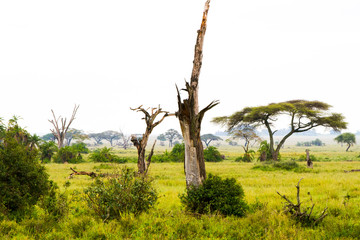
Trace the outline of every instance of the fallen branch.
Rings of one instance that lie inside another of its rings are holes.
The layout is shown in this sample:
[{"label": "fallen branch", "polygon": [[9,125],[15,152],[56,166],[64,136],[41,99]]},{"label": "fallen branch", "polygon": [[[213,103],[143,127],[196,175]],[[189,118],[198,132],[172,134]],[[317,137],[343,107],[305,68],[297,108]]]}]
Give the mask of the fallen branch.
[{"label": "fallen branch", "polygon": [[97,174],[93,172],[89,172],[81,171],[79,172],[70,167],[70,169],[74,172],[70,174],[68,178],[70,179],[71,178],[75,175],[87,175],[93,178],[98,176]]},{"label": "fallen branch", "polygon": [[360,172],[360,169],[354,169],[347,171],[348,170],[344,170],[345,173],[350,172]]}]

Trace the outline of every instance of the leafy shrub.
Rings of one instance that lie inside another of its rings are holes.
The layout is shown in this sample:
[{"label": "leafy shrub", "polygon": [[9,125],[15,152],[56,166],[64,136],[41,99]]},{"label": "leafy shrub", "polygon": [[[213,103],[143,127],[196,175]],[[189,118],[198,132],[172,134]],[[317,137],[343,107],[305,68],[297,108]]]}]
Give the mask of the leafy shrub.
[{"label": "leafy shrub", "polygon": [[41,163],[47,163],[51,162],[51,159],[54,155],[58,148],[57,147],[55,143],[56,142],[50,141],[44,141],[39,145],[39,149],[41,153],[40,157]]},{"label": "leafy shrub", "polygon": [[[310,156],[309,156],[311,161],[317,161],[318,160],[314,155],[310,154]],[[299,161],[306,161],[306,155],[302,155],[299,157]]]},{"label": "leafy shrub", "polygon": [[35,205],[40,197],[48,192],[49,186],[49,177],[43,166],[41,166],[37,158],[38,152],[37,148],[32,148],[29,139],[31,139],[31,135],[25,130],[18,126],[16,118],[10,120],[7,128],[4,126],[1,127],[0,142],[0,209],[4,215],[8,215],[9,217],[18,219],[23,217],[28,210],[34,205]]},{"label": "leafy shrub", "polygon": [[244,199],[244,192],[241,185],[236,183],[236,180],[233,178],[227,178],[223,180],[218,176],[213,175],[209,174],[208,178],[202,182],[204,183],[197,187],[194,186],[187,189],[185,194],[180,195],[180,199],[182,203],[188,211],[195,213],[203,214],[210,213],[219,213],[225,215],[244,216],[247,210],[248,210],[248,206]]},{"label": "leafy shrub", "polygon": [[[259,147],[258,151],[260,155],[264,152],[266,153],[266,160],[270,160],[272,159],[272,155],[270,150],[270,146],[267,142],[266,140],[260,143],[260,147]],[[281,156],[279,152],[278,156],[278,160],[281,160]],[[260,157],[258,158],[260,159]]]},{"label": "leafy shrub", "polygon": [[165,151],[163,154],[159,155],[154,155],[152,158],[152,162],[183,162],[185,158],[185,146],[182,142],[182,144],[175,144],[171,152]]},{"label": "leafy shrub", "polygon": [[210,162],[219,162],[223,160],[222,156],[216,147],[212,146],[210,146],[204,150],[204,157],[205,161]]},{"label": "leafy shrub", "polygon": [[77,151],[77,152],[87,154],[91,151],[88,149],[86,144],[82,142],[79,143],[77,143],[70,146]]},{"label": "leafy shrub", "polygon": [[174,162],[183,162],[185,158],[185,147],[184,143],[180,144],[175,144],[170,154],[171,161]]},{"label": "leafy shrub", "polygon": [[138,215],[149,210],[156,203],[158,196],[156,191],[152,186],[152,180],[147,177],[142,175],[138,176],[132,168],[123,167],[117,177],[112,177],[107,180],[103,180],[98,178],[96,180],[89,188],[85,189],[86,200],[90,209],[99,217],[105,221],[108,219],[121,219],[122,216],[130,214]]},{"label": "leafy shrub", "polygon": [[94,152],[93,151],[89,157],[92,161],[97,162],[110,162],[121,163],[125,163],[126,161],[126,159],[125,158],[121,158],[111,152],[111,148],[104,147],[100,149],[96,149]]},{"label": "leafy shrub", "polygon": [[251,162],[254,158],[255,151],[251,150],[250,150],[246,153],[243,154],[245,155],[236,158],[235,161],[236,162]]},{"label": "leafy shrub", "polygon": [[61,148],[60,148],[53,158],[55,163],[66,163],[64,162],[73,163],[78,163],[83,162],[83,159],[79,151],[71,146],[65,146]]},{"label": "leafy shrub", "polygon": [[266,162],[255,166],[251,169],[256,169],[266,171],[270,171],[281,170],[299,172],[304,172],[308,171],[304,166],[300,166],[297,162],[291,160],[289,161],[283,161],[277,162],[271,161],[273,162]]},{"label": "leafy shrub", "polygon": [[[48,194],[43,196],[40,200],[40,202],[39,206],[43,208],[47,214],[48,215],[52,217],[53,219],[58,220],[62,218],[68,213],[69,209],[68,199],[65,191],[61,193],[60,194],[59,189],[56,183],[52,181],[50,181],[50,189]],[[65,190],[70,185],[67,181],[65,185],[64,184]]]}]

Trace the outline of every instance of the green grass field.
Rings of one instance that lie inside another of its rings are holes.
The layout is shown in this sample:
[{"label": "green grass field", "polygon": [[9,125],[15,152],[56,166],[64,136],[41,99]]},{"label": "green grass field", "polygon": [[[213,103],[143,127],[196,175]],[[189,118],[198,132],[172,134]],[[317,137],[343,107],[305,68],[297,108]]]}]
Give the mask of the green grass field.
[{"label": "green grass field", "polygon": [[[240,148],[235,149],[229,147],[219,148],[228,160],[218,163],[206,163],[207,173],[211,173],[226,177],[235,178],[242,186],[245,192],[246,200],[250,206],[251,210],[245,218],[231,217],[225,217],[218,215],[207,215],[199,216],[186,213],[180,203],[178,195],[185,191],[185,177],[183,169],[183,163],[152,163],[149,172],[150,176],[154,178],[154,184],[159,193],[158,203],[154,209],[136,218],[132,216],[126,216],[121,220],[104,223],[92,215],[86,205],[83,194],[83,189],[91,184],[94,180],[87,176],[76,176],[71,179],[67,179],[71,172],[70,167],[83,171],[110,172],[123,165],[92,163],[70,164],[46,164],[51,179],[61,186],[60,190],[64,192],[64,183],[69,181],[72,185],[66,190],[71,200],[69,213],[66,217],[58,221],[49,220],[40,212],[19,223],[13,221],[3,220],[0,224],[0,233],[1,239],[360,239],[360,172],[344,172],[353,169],[360,169],[359,151],[345,153],[339,146],[327,147],[311,148],[311,152],[319,161],[314,162],[314,169],[297,172],[281,170],[265,171],[252,168],[259,163],[244,163],[234,162],[233,159],[241,155]],[[283,201],[276,191],[286,195],[291,200],[296,201],[296,185],[302,177],[300,195],[304,207],[311,206],[311,199],[315,203],[314,214],[319,214],[324,208],[328,208],[328,215],[317,227],[304,227],[299,224],[288,215],[283,212]],[[284,148],[281,154],[284,159],[296,159],[305,154],[304,148]],[[129,157],[134,156],[135,150],[118,150],[117,154]],[[128,163],[124,165],[136,168],[136,163]],[[302,166],[306,162],[297,162]],[[157,149],[158,154],[164,149]]]}]

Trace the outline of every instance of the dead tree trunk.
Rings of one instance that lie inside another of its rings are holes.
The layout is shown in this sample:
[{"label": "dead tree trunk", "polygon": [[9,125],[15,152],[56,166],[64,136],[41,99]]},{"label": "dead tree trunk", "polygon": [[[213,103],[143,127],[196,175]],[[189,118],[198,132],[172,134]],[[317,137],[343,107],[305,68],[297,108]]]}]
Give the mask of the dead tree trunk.
[{"label": "dead tree trunk", "polygon": [[219,103],[218,101],[213,101],[206,107],[203,110],[199,111],[198,96],[198,86],[203,54],[203,45],[206,28],[207,17],[209,8],[210,0],[206,0],[201,26],[197,33],[198,33],[195,47],[193,66],[191,78],[191,82],[189,83],[185,81],[186,88],[184,89],[188,94],[188,99],[181,100],[179,91],[177,88],[178,100],[178,111],[176,115],[179,120],[182,133],[185,145],[185,171],[187,188],[188,186],[199,186],[206,177],[206,173],[203,152],[203,146],[200,137],[201,124],[204,114],[213,107]]},{"label": "dead tree trunk", "polygon": [[307,167],[309,168],[313,168],[313,163],[311,159],[310,158],[309,150],[310,151],[309,149],[306,149],[306,155]]},{"label": "dead tree trunk", "polygon": [[[61,118],[61,116],[60,115],[57,119],[56,117],[53,110],[51,110],[53,115],[53,120],[49,120],[49,121],[54,127],[54,129],[50,129],[56,139],[58,143],[58,148],[62,148],[64,146],[64,142],[66,134],[71,124],[75,118],[76,113],[79,107],[79,106],[75,105],[72,115],[68,124],[66,124],[67,119]],[[61,123],[61,127],[59,124]],[[60,119],[60,123],[59,122]]]},{"label": "dead tree trunk", "polygon": [[[131,110],[139,112],[143,112],[145,116],[143,119],[145,120],[147,126],[145,132],[142,136],[143,137],[139,138],[133,135],[131,138],[131,141],[137,149],[138,155],[138,173],[141,174],[146,174],[148,170],[151,160],[151,158],[155,144],[153,146],[150,154],[148,158],[147,162],[145,162],[145,152],[148,140],[151,133],[154,128],[162,122],[165,118],[166,117],[175,115],[173,114],[169,114],[169,112],[163,111],[160,107],[156,108],[151,108],[151,114],[141,106],[139,107],[134,109],[130,108]],[[156,122],[155,121],[156,117],[160,114],[164,114],[160,120]]]}]

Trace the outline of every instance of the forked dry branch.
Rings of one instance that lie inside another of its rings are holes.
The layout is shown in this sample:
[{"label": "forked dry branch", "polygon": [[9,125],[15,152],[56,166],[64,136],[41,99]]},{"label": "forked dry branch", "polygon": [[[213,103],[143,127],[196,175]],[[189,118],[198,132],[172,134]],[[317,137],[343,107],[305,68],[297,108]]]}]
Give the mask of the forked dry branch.
[{"label": "forked dry branch", "polygon": [[312,216],[313,211],[315,204],[313,203],[311,207],[304,208],[306,209],[302,211],[301,206],[302,202],[300,200],[300,183],[303,178],[301,178],[296,186],[297,190],[297,204],[295,204],[284,195],[282,195],[277,191],[278,194],[286,201],[284,205],[285,212],[290,213],[293,218],[298,222],[299,222],[304,225],[309,226],[314,226],[316,225],[324,219],[327,215],[326,210],[327,212],[327,208],[326,207],[318,217]]}]

